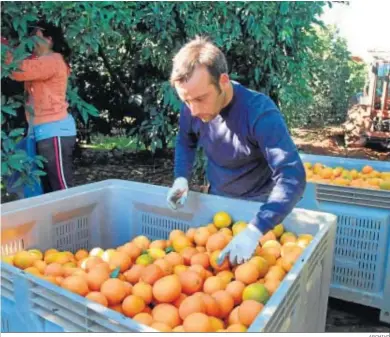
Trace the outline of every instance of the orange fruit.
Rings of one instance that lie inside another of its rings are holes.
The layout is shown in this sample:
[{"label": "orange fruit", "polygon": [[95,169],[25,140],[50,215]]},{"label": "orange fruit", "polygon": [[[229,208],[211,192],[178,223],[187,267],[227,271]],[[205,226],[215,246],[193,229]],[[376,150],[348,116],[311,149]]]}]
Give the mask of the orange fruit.
[{"label": "orange fruit", "polygon": [[21,252],[17,252],[14,256],[13,261],[14,266],[19,268],[21,269],[25,269],[29,267],[32,267],[35,261],[38,260],[39,260],[36,255],[33,254],[26,251],[19,251]]},{"label": "orange fruit", "polygon": [[212,234],[208,239],[206,245],[206,250],[209,252],[213,252],[215,251],[224,249],[225,247],[228,243],[228,241],[226,237],[227,236],[222,233],[218,232],[219,233]]},{"label": "orange fruit", "polygon": [[84,277],[77,276],[73,276],[73,275],[64,279],[61,283],[61,287],[74,293],[84,296],[89,292],[89,290],[87,282]]},{"label": "orange fruit", "polygon": [[155,299],[161,303],[169,303],[174,301],[179,298],[182,291],[180,281],[178,275],[169,275],[163,277],[155,282],[152,289],[153,295]]},{"label": "orange fruit", "polygon": [[261,250],[267,254],[269,254],[274,255],[276,259],[279,257],[280,257],[281,251],[281,246],[279,242],[275,240],[269,240],[263,244]]},{"label": "orange fruit", "polygon": [[232,219],[230,215],[226,212],[223,211],[216,213],[213,218],[213,222],[215,226],[219,229],[223,228],[228,227],[232,224]]},{"label": "orange fruit", "polygon": [[225,290],[218,290],[211,295],[217,302],[220,308],[220,318],[227,318],[232,310],[234,306],[234,302],[233,298],[230,294],[230,293]]},{"label": "orange fruit", "polygon": [[133,242],[128,242],[119,249],[119,247],[117,250],[125,253],[130,256],[133,262],[134,261],[141,255],[142,249],[137,245]]},{"label": "orange fruit", "polygon": [[133,288],[132,284],[128,283],[130,282],[124,281],[123,280],[124,287],[125,285],[126,292],[125,296],[131,295],[132,293]]},{"label": "orange fruit", "polygon": [[45,269],[44,274],[48,276],[63,276],[64,274],[64,269],[62,265],[58,263],[52,263],[48,265],[47,265]]},{"label": "orange fruit", "polygon": [[211,324],[212,328],[212,332],[215,332],[221,329],[224,329],[224,322],[222,320],[212,316],[210,317],[209,317]]},{"label": "orange fruit", "polygon": [[205,227],[200,227],[196,229],[194,237],[194,242],[195,242],[197,246],[205,246],[207,242],[207,241],[211,234],[207,228]]},{"label": "orange fruit", "polygon": [[238,314],[239,306],[236,306],[231,312],[228,317],[227,323],[229,324],[227,325],[240,324],[240,322]]},{"label": "orange fruit", "polygon": [[227,286],[225,290],[231,295],[234,301],[234,304],[237,305],[241,303],[242,301],[242,295],[245,288],[245,284],[243,282],[236,280],[231,282],[227,285]]},{"label": "orange fruit", "polygon": [[296,244],[302,248],[306,248],[310,243],[313,239],[313,236],[309,234],[301,234],[303,235],[299,235],[297,239]]},{"label": "orange fruit", "polygon": [[213,224],[211,223],[206,226],[206,227],[209,231],[212,235],[213,234],[217,232],[218,232],[218,228]]},{"label": "orange fruit", "polygon": [[277,257],[276,259],[275,255],[265,252],[260,247],[260,251],[258,255],[259,256],[265,259],[268,263],[268,270],[270,266],[274,266],[276,263]]},{"label": "orange fruit", "polygon": [[241,323],[247,327],[248,327],[252,324],[259,313],[260,313],[264,306],[263,304],[258,302],[254,300],[246,300],[242,302],[242,303],[239,307],[238,312],[238,316]]},{"label": "orange fruit", "polygon": [[154,248],[156,248],[164,250],[166,247],[166,240],[155,240],[150,243],[149,249]]},{"label": "orange fruit", "polygon": [[242,294],[242,299],[243,301],[248,300],[254,300],[260,303],[265,304],[268,300],[270,296],[269,295],[268,291],[265,287],[264,284],[257,282],[246,286]]},{"label": "orange fruit", "polygon": [[89,289],[95,291],[99,291],[103,283],[110,278],[110,273],[105,270],[101,269],[94,269],[87,273],[87,278],[86,278],[88,285]]},{"label": "orange fruit", "polygon": [[278,266],[272,266],[267,273],[264,278],[265,280],[266,281],[270,279],[276,279],[280,281],[285,277],[286,273],[284,269],[282,267]]},{"label": "orange fruit", "polygon": [[185,234],[190,241],[193,242],[194,242],[194,238],[196,230],[196,228],[189,228]]},{"label": "orange fruit", "polygon": [[[38,269],[41,274],[43,274],[47,265],[44,261],[39,260],[35,260],[37,261],[34,261],[33,266],[34,267]],[[65,269],[64,267],[64,271],[65,273]],[[68,274],[67,276],[69,276]]]},{"label": "orange fruit", "polygon": [[163,332],[171,332],[172,330],[170,326],[164,323],[160,322],[154,322],[149,326],[152,328],[158,331]]},{"label": "orange fruit", "polygon": [[124,272],[124,275],[127,281],[133,284],[139,282],[141,275],[142,271],[147,267],[143,265],[133,265],[130,269]]},{"label": "orange fruit", "polygon": [[251,263],[248,262],[243,264],[239,265],[235,271],[235,279],[244,283],[245,284],[250,284],[256,282],[259,278],[260,274],[259,270],[255,264]]},{"label": "orange fruit", "polygon": [[272,230],[271,230],[266,233],[266,234],[261,237],[259,241],[262,246],[268,241],[271,240],[275,240],[277,239],[276,236]]},{"label": "orange fruit", "polygon": [[201,296],[205,305],[205,313],[209,316],[219,317],[221,310],[218,303],[216,299],[211,296],[211,295],[203,293],[199,293],[198,297],[199,296]]},{"label": "orange fruit", "polygon": [[252,263],[258,267],[259,273],[259,278],[261,278],[265,276],[269,268],[269,264],[267,260],[263,257],[259,256],[253,256],[248,262],[248,263]]},{"label": "orange fruit", "polygon": [[84,260],[81,260],[78,262],[82,261],[81,264],[81,268],[87,271],[88,272],[96,266],[104,262],[101,257],[95,256],[90,256]]},{"label": "orange fruit", "polygon": [[163,258],[173,266],[182,265],[184,264],[184,258],[179,253],[175,252],[170,252]]},{"label": "orange fruit", "polygon": [[204,302],[202,297],[197,295],[191,295],[193,296],[189,296],[183,300],[179,307],[179,313],[180,317],[184,320],[185,318],[191,314],[196,313],[205,313],[206,311],[206,306]]},{"label": "orange fruit", "polygon": [[116,251],[115,249],[108,249],[106,250],[105,250],[101,257],[104,262],[108,263],[110,260],[112,256]]},{"label": "orange fruit", "polygon": [[190,262],[191,265],[200,265],[204,267],[206,270],[210,265],[209,256],[205,253],[197,253],[192,256]]},{"label": "orange fruit", "polygon": [[76,260],[81,260],[88,257],[89,255],[88,251],[85,249],[80,249],[75,253],[74,257],[75,255]]},{"label": "orange fruit", "polygon": [[267,279],[269,280],[265,281],[264,286],[267,290],[270,295],[271,295],[276,291],[279,286],[281,282],[280,280],[274,279]]},{"label": "orange fruit", "polygon": [[235,324],[228,326],[226,330],[228,332],[246,332],[247,330],[246,326],[242,324]]},{"label": "orange fruit", "polygon": [[223,290],[225,289],[226,285],[222,279],[220,277],[216,276],[212,276],[208,278],[204,281],[203,288],[204,293],[210,294],[210,295],[216,292],[216,291]]},{"label": "orange fruit", "polygon": [[176,252],[180,253],[181,252],[186,248],[188,247],[192,247],[192,242],[184,235],[179,235],[172,240],[172,246]]},{"label": "orange fruit", "polygon": [[122,273],[129,269],[132,264],[132,261],[130,256],[123,252],[118,251],[114,251],[111,255],[108,261],[109,264],[111,269],[113,270],[119,267]]},{"label": "orange fruit", "polygon": [[210,332],[212,331],[212,327],[211,322],[208,316],[203,313],[196,312],[191,314],[187,316],[183,323],[183,327],[185,331],[186,332]]},{"label": "orange fruit", "polygon": [[151,315],[151,314],[143,312],[137,314],[131,318],[139,323],[149,326],[153,323],[153,319]]},{"label": "orange fruit", "polygon": [[207,247],[201,246],[197,246],[195,247],[198,252],[201,253],[205,253],[207,251],[206,248]]},{"label": "orange fruit", "polygon": [[150,304],[152,302],[153,298],[153,289],[151,285],[142,281],[137,283],[132,287],[132,294],[134,295],[142,298],[146,304]]},{"label": "orange fruit", "polygon": [[226,256],[221,265],[218,265],[217,262],[219,256],[221,252],[220,250],[215,250],[217,251],[212,252],[210,256],[210,264],[212,268],[216,271],[229,270],[230,268],[230,264],[228,258]]},{"label": "orange fruit", "polygon": [[372,173],[374,170],[371,166],[367,165],[362,168],[362,173],[367,174]]},{"label": "orange fruit", "polygon": [[295,234],[294,234],[291,232],[286,232],[281,236],[280,240],[280,244],[284,245],[285,243],[290,242],[295,242],[297,238],[296,238]]},{"label": "orange fruit", "polygon": [[173,270],[174,272],[174,274],[179,275],[183,272],[187,270],[188,268],[189,270],[189,267],[185,265],[176,265]]},{"label": "orange fruit", "polygon": [[192,266],[188,267],[188,271],[193,271],[199,274],[201,277],[203,281],[207,278],[207,271],[202,265],[196,264],[194,265],[190,265]]},{"label": "orange fruit", "polygon": [[108,306],[108,302],[105,296],[100,292],[96,291],[92,291],[86,295],[86,298],[92,301],[100,304],[106,307]]},{"label": "orange fruit", "polygon": [[108,306],[109,309],[113,310],[122,314],[123,314],[122,305],[120,304],[115,304],[117,305]]},{"label": "orange fruit", "polygon": [[[31,266],[33,267],[29,267],[25,269],[24,270],[24,271],[33,275],[34,275],[38,276],[42,274],[40,272],[37,267]],[[43,262],[42,260],[41,262]]]},{"label": "orange fruit", "polygon": [[100,292],[106,297],[110,306],[118,304],[125,298],[127,290],[125,284],[124,286],[124,282],[118,279],[114,278],[109,278],[111,279],[105,280],[101,286]]},{"label": "orange fruit", "polygon": [[203,280],[199,273],[192,271],[187,270],[179,274],[179,278],[181,285],[182,292],[188,295],[190,295],[202,289],[203,284]]},{"label": "orange fruit", "polygon": [[179,308],[184,299],[188,297],[186,294],[182,293],[181,293],[178,298],[174,301],[171,303],[174,305],[178,308]]},{"label": "orange fruit", "polygon": [[141,271],[141,275],[140,280],[149,284],[152,285],[159,279],[165,276],[164,272],[159,266],[155,264],[152,264],[147,266]]},{"label": "orange fruit", "polygon": [[142,250],[146,250],[148,249],[150,244],[150,240],[145,236],[140,235],[140,236],[135,237],[132,241],[132,243],[133,243],[137,246]]},{"label": "orange fruit", "polygon": [[133,317],[143,311],[145,307],[145,303],[143,299],[140,297],[134,295],[130,295],[125,298],[124,299],[122,303],[122,309],[124,314],[129,317]]},{"label": "orange fruit", "polygon": [[181,255],[184,261],[184,264],[189,265],[190,265],[190,261],[192,257],[192,256],[198,253],[197,249],[193,247],[186,247],[181,251]]},{"label": "orange fruit", "polygon": [[276,238],[280,238],[283,233],[284,233],[284,228],[283,224],[279,224],[275,226],[272,230],[275,235]]},{"label": "orange fruit", "polygon": [[169,235],[169,239],[172,243],[174,239],[180,236],[185,236],[185,234],[182,230],[174,229],[176,230],[172,230]]},{"label": "orange fruit", "polygon": [[173,270],[173,266],[166,260],[162,258],[156,260],[152,263],[160,267],[164,273],[165,276],[168,275],[172,274]]},{"label": "orange fruit", "polygon": [[220,277],[225,284],[226,285],[231,282],[231,281],[234,277],[234,273],[231,271],[226,270],[218,272],[216,276]]},{"label": "orange fruit", "polygon": [[164,323],[173,328],[180,325],[182,321],[179,315],[179,311],[174,305],[170,304],[162,303],[164,304],[159,304],[153,308],[152,312],[152,316],[154,321]]}]

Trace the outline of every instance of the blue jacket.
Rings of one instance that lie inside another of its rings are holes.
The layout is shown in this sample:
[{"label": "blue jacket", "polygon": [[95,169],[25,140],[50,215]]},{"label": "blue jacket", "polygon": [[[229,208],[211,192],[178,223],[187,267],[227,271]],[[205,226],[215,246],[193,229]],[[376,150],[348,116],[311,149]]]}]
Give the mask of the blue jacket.
[{"label": "blue jacket", "polygon": [[305,170],[296,147],[291,138],[284,120],[276,105],[268,96],[248,89],[236,82],[232,82],[234,91],[233,99],[228,106],[224,108],[218,116],[207,124],[192,116],[187,106],[183,104],[180,114],[179,125],[179,131],[176,142],[175,163],[175,178],[181,177],[190,178],[197,146],[202,146],[208,159],[206,175],[210,183],[210,193],[228,197],[258,200],[266,197],[265,203],[261,205],[259,211],[256,216],[251,222],[264,233],[278,224],[289,214],[301,197],[304,191],[306,183]]}]

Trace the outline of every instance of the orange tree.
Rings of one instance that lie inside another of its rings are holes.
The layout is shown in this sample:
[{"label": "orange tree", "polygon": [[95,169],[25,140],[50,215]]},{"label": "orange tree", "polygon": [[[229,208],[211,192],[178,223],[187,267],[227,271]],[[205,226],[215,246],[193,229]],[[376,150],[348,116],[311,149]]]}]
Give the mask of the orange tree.
[{"label": "orange tree", "polygon": [[[72,112],[82,124],[92,119],[97,124],[105,117],[109,122],[122,120],[126,115],[133,122],[128,127],[129,133],[153,152],[164,148],[173,141],[177,130],[177,116],[180,103],[168,82],[172,57],[183,44],[196,35],[207,35],[226,53],[232,78],[254,89],[268,94],[281,106],[294,106],[294,102],[310,101],[312,95],[309,66],[311,61],[309,51],[314,48],[318,40],[316,26],[323,26],[318,18],[327,2],[118,2],[111,1],[93,2],[4,2],[2,8],[2,35],[9,38],[12,45],[16,46],[14,62],[8,66],[3,63],[6,47],[2,46],[2,81],[8,81],[9,70],[17,68],[19,62],[30,54],[34,42],[27,35],[27,26],[41,16],[62,26],[73,53],[72,65],[73,75],[69,84],[68,97]],[[13,170],[19,170],[27,180],[39,179],[41,172],[30,173],[31,162],[20,152],[15,153],[15,143],[23,132],[20,128],[24,106],[22,91],[15,83],[8,82],[7,90],[2,90],[2,178],[6,178]],[[284,109],[285,116],[289,119],[289,109]],[[35,163],[42,165],[39,157]]]}]

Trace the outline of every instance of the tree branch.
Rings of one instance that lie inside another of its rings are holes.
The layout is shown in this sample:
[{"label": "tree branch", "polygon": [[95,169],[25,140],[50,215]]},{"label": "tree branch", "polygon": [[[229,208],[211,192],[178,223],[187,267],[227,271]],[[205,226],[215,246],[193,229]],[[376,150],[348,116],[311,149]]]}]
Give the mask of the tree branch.
[{"label": "tree branch", "polygon": [[104,52],[103,49],[99,43],[98,53],[99,55],[103,60],[103,62],[108,71],[110,75],[115,81],[119,87],[121,91],[121,93],[129,98],[131,96],[131,92],[121,80],[119,77],[112,68],[107,57]]}]

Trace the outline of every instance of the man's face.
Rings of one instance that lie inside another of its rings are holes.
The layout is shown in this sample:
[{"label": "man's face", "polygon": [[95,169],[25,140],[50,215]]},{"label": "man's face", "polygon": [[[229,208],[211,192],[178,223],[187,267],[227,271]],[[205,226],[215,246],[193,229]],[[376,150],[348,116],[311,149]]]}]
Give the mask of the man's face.
[{"label": "man's face", "polygon": [[191,112],[191,115],[200,119],[204,122],[208,122],[214,119],[220,112],[225,101],[226,92],[225,94],[226,85],[229,81],[227,74],[222,74],[219,82],[221,90],[218,90],[215,84],[212,83],[211,77],[206,67],[202,66],[197,66],[192,75],[188,81],[178,82],[175,85],[176,90],[181,100],[187,105]]}]

